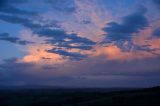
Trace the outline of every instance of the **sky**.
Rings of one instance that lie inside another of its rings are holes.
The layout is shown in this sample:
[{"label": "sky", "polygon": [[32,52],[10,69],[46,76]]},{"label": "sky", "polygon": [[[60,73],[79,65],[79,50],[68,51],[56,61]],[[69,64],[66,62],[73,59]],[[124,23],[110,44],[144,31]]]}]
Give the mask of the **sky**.
[{"label": "sky", "polygon": [[32,85],[53,86],[76,87],[143,87],[156,86],[160,85],[160,5],[160,0],[0,0],[0,86],[27,86]]}]

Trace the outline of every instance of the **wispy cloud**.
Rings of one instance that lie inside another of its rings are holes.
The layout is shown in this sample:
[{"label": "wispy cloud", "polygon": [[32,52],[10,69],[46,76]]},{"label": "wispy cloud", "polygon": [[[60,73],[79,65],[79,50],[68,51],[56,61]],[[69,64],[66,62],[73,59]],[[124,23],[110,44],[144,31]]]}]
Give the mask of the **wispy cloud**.
[{"label": "wispy cloud", "polygon": [[0,40],[6,41],[17,44],[24,45],[30,44],[34,42],[32,42],[19,39],[21,38],[16,37],[12,37],[7,33],[1,33],[0,36]]}]

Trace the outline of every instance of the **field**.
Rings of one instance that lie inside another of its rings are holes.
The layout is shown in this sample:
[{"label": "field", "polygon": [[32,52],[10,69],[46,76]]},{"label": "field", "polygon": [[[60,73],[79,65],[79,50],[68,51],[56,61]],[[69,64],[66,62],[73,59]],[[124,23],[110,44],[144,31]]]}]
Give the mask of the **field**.
[{"label": "field", "polygon": [[116,89],[112,91],[111,89],[95,89],[91,88],[85,89],[24,89],[4,90],[0,90],[0,106],[160,106],[160,87],[153,87],[155,88],[139,89],[127,89],[123,90],[121,89],[118,90]]}]

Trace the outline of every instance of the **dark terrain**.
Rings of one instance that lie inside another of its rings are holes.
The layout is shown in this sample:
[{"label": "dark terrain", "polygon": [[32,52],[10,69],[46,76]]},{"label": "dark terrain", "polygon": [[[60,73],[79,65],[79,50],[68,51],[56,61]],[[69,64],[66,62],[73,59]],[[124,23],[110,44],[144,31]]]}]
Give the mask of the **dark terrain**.
[{"label": "dark terrain", "polygon": [[88,88],[84,89],[68,89],[70,88],[64,89],[37,89],[16,89],[0,90],[0,106],[160,106],[160,87],[152,87],[154,88],[136,89],[93,89]]}]

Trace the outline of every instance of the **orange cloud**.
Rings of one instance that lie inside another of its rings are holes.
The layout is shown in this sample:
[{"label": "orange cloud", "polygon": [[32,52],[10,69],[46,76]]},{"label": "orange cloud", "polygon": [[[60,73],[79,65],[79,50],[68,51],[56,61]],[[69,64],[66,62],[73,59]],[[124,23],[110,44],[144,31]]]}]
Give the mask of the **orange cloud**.
[{"label": "orange cloud", "polygon": [[[93,56],[102,56],[106,57],[106,60],[118,60],[122,61],[138,59],[153,58],[159,56],[160,56],[160,38],[158,37],[154,37],[153,34],[154,30],[160,27],[160,20],[159,22],[155,22],[151,23],[151,26],[153,27],[148,27],[143,30],[142,30],[138,33],[136,33],[132,36],[134,36],[132,39],[133,45],[130,51],[124,51],[115,44],[111,44],[108,46],[104,47],[100,46],[96,46],[95,49],[95,53],[94,51]],[[141,47],[142,47],[147,45],[148,49],[150,49],[154,51],[137,50],[133,50],[132,48],[134,48],[134,45]],[[124,42],[123,46],[127,46],[127,42]]]},{"label": "orange cloud", "polygon": [[57,54],[52,53],[48,53],[46,50],[52,49],[53,47],[49,45],[45,44],[38,44],[40,45],[36,45],[30,46],[28,48],[28,55],[24,56],[23,60],[24,62],[28,62],[43,63],[54,64],[63,63],[65,60],[62,58],[63,57]]},{"label": "orange cloud", "polygon": [[153,57],[153,54],[145,51],[139,51],[131,52],[133,51],[128,52],[124,52],[119,48],[115,45],[109,45],[111,46],[103,47],[96,47],[96,51],[93,56],[102,56],[106,58],[106,60],[112,60],[127,61],[137,59],[142,59],[146,58]]},{"label": "orange cloud", "polygon": [[23,57],[21,61],[26,62],[40,63],[43,64],[58,64],[62,63],[66,61],[63,57],[57,54],[53,53],[50,53],[46,51],[52,49],[55,47],[49,44],[45,44],[45,40],[49,39],[45,37],[39,37],[38,35],[34,34],[33,34],[31,30],[24,30],[22,31],[21,32],[21,39],[33,42],[35,43],[27,45],[19,48],[21,49],[21,50],[26,53],[26,56]]},{"label": "orange cloud", "polygon": [[155,54],[156,55],[153,55],[154,57],[158,55],[160,55],[160,38],[158,37],[153,37],[153,35],[152,35],[155,29],[159,27],[157,24],[158,23],[153,23],[153,27],[149,27],[143,30],[139,33],[133,38],[133,43],[136,45],[141,46],[148,45],[149,50],[150,49],[154,49],[155,50],[151,52]]}]

